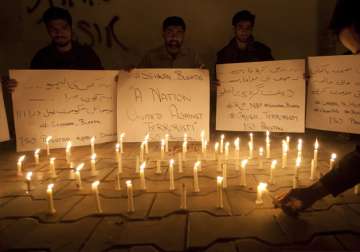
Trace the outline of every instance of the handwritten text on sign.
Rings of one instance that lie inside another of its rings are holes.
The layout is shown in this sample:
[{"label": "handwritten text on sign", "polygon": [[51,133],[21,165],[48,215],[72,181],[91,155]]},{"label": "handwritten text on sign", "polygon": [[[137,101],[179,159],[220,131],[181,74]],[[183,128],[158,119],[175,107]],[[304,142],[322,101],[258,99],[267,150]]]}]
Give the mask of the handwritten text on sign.
[{"label": "handwritten text on sign", "polygon": [[122,70],[119,75],[118,88],[118,135],[122,132],[126,133],[125,141],[134,142],[142,141],[145,135],[149,133],[151,140],[157,141],[164,137],[165,134],[169,134],[171,140],[180,140],[186,132],[189,140],[199,140],[201,131],[209,132],[209,74],[207,70],[193,69],[137,69],[128,73]]},{"label": "handwritten text on sign", "polygon": [[291,60],[289,61],[276,61],[249,63],[227,64],[217,65],[217,77],[220,83],[217,93],[217,101],[216,126],[217,130],[240,131],[265,131],[267,130],[275,132],[304,132],[305,94],[305,90],[304,71],[305,67],[304,60]]},{"label": "handwritten text on sign", "polygon": [[2,89],[0,84],[0,142],[6,141],[9,140],[9,133],[7,121],[6,112],[3,99],[3,94]]},{"label": "handwritten text on sign", "polygon": [[307,121],[306,126],[310,128],[333,131],[352,133],[360,133],[360,56],[341,56],[313,57],[309,58],[310,80],[307,103]]},{"label": "handwritten text on sign", "polygon": [[18,151],[27,151],[45,147],[46,136],[52,136],[51,147],[56,148],[65,147],[67,141],[71,141],[74,146],[88,145],[92,136],[96,136],[96,143],[102,143],[116,140],[116,110],[116,100],[114,96],[116,88],[115,79],[117,71],[42,70],[12,70],[10,73],[11,77],[17,80],[19,84],[14,93],[14,112]]}]

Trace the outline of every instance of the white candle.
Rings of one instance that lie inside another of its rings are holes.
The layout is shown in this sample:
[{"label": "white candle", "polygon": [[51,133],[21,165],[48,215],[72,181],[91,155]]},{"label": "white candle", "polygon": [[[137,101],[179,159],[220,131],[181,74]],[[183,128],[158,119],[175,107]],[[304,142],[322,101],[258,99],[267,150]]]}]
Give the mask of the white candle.
[{"label": "white candle", "polygon": [[147,163],[143,162],[140,167],[140,186],[141,190],[142,190],[146,191],[146,187],[145,174],[145,168],[146,164]]},{"label": "white candle", "polygon": [[115,190],[116,190],[120,191],[121,189],[121,175],[122,174],[118,173],[116,175],[116,183]]},{"label": "white candle", "polygon": [[269,159],[271,155],[270,152],[270,132],[268,131],[266,131],[266,158]]},{"label": "white candle", "polygon": [[57,176],[55,166],[55,162],[56,158],[52,157],[51,159],[50,157],[49,168],[50,174],[50,178],[56,178]]},{"label": "white candle", "polygon": [[170,184],[169,189],[170,191],[174,191],[175,189],[174,174],[174,161],[172,158],[169,162],[169,178]]},{"label": "white candle", "polygon": [[94,194],[96,202],[97,210],[98,213],[102,213],[103,212],[102,209],[100,201],[100,199],[98,187],[100,182],[98,181],[94,181],[96,182],[93,182],[91,186],[92,188],[92,190]]},{"label": "white candle", "polygon": [[84,166],[84,163],[82,163],[77,166],[75,171],[76,183],[77,188],[80,190],[82,189],[82,184],[81,175],[80,173]]},{"label": "white candle", "polygon": [[96,157],[97,157],[95,153],[93,155],[92,153],[91,160],[91,176],[97,176],[96,165]]},{"label": "white candle", "polygon": [[194,165],[193,171],[194,183],[194,191],[196,192],[200,192],[199,186],[198,175],[198,168],[200,164],[200,161],[197,161]]},{"label": "white candle", "polygon": [[234,153],[234,158],[235,160],[239,160],[240,158],[240,139],[238,136],[234,141],[235,152]]},{"label": "white candle", "polygon": [[26,174],[26,178],[25,176],[26,180],[25,180],[27,187],[27,192],[28,194],[31,190],[31,181],[33,173],[31,172],[27,172]]},{"label": "white candle", "polygon": [[156,169],[155,173],[157,174],[161,174],[162,173],[161,168],[161,160],[157,160],[156,163]]},{"label": "white candle", "polygon": [[187,140],[187,133],[184,133],[183,142],[187,142],[188,138]]},{"label": "white candle", "polygon": [[261,181],[257,187],[257,195],[256,204],[261,204],[265,203],[263,201],[263,194],[266,190],[267,188],[267,184],[262,182]]},{"label": "white candle", "polygon": [[222,184],[223,188],[227,188],[228,187],[227,178],[227,164],[226,162],[222,164],[222,175],[223,179]]},{"label": "white candle", "polygon": [[127,189],[128,205],[128,212],[131,212],[129,213],[135,212],[134,202],[133,193],[133,189],[132,182],[131,180],[127,180],[126,183]]},{"label": "white candle", "polygon": [[49,213],[52,215],[56,213],[56,210],[54,206],[53,191],[54,184],[49,184],[47,187],[47,191],[48,203]]},{"label": "white candle", "polygon": [[249,133],[250,140],[252,147],[254,144],[253,137],[253,133]]},{"label": "white candle", "polygon": [[187,209],[187,189],[185,184],[183,182],[182,186],[181,195],[181,201],[180,208],[184,210]]},{"label": "white candle", "polygon": [[66,145],[65,153],[66,155],[66,160],[67,164],[70,164],[71,162],[71,149],[72,145],[71,141],[68,141]]},{"label": "white candle", "polygon": [[168,153],[169,151],[169,134],[165,134],[165,152]]},{"label": "white candle", "polygon": [[259,169],[263,169],[263,157],[264,151],[263,147],[260,147],[259,150]]},{"label": "white candle", "polygon": [[287,157],[288,153],[288,146],[287,142],[283,140],[282,143],[282,168],[286,168],[287,167],[288,159]]},{"label": "white candle", "polygon": [[329,170],[332,170],[334,168],[334,164],[337,157],[337,156],[334,152],[331,156],[330,161]]},{"label": "white candle", "polygon": [[315,180],[316,173],[316,169],[314,165],[314,159],[312,159],[311,162],[311,167],[310,178],[311,180]]},{"label": "white candle", "polygon": [[277,164],[277,160],[272,160],[271,166],[270,169],[270,176],[269,183],[271,184],[275,184],[274,179],[273,173],[275,169]]},{"label": "white candle", "polygon": [[22,168],[23,166],[23,162],[26,156],[25,155],[21,155],[23,156],[20,156],[17,162],[17,176],[23,176]]},{"label": "white candle", "polygon": [[125,138],[125,133],[121,133],[119,138],[119,142],[120,152],[123,153],[124,153],[123,142],[124,136]]},{"label": "white candle", "polygon": [[296,160],[295,167],[295,176],[297,179],[299,175],[298,172],[299,174],[299,169],[301,164],[301,160],[302,162],[301,158],[297,158]]},{"label": "white candle", "polygon": [[231,143],[227,142],[225,144],[225,160],[228,160],[229,156],[229,148],[230,144]]},{"label": "white candle", "polygon": [[184,141],[182,146],[183,160],[186,160],[187,146],[187,141]]},{"label": "white candle", "polygon": [[91,143],[91,153],[92,155],[95,154],[95,137],[93,136],[90,141]]},{"label": "white candle", "polygon": [[116,144],[115,149],[116,153],[116,157],[118,169],[118,173],[121,174],[122,174],[123,171],[122,166],[122,153],[120,151],[120,144],[118,144],[120,143]]},{"label": "white candle", "polygon": [[145,153],[145,154],[149,154],[149,137],[150,137],[148,133],[145,137],[144,143]]},{"label": "white candle", "polygon": [[38,165],[39,165],[39,159],[40,149],[36,149],[34,153],[35,164]]},{"label": "white candle", "polygon": [[183,173],[183,164],[182,157],[182,153],[178,153],[178,171],[179,173]]},{"label": "white candle", "polygon": [[252,159],[253,157],[253,143],[251,141],[248,143],[249,149],[249,155],[248,159]]},{"label": "white candle", "polygon": [[314,161],[314,167],[317,168],[318,158],[318,152],[319,144],[317,138],[314,145],[314,159],[313,157]]},{"label": "white candle", "polygon": [[286,140],[288,151],[290,150],[290,137],[288,136],[287,135]]},{"label": "white candle", "polygon": [[140,155],[139,153],[140,158],[140,162],[143,162],[144,160],[144,155],[145,141],[143,141],[140,145]]},{"label": "white candle", "polygon": [[301,160],[302,156],[302,143],[303,145],[302,139],[299,139],[298,142],[297,149],[298,151],[297,158],[300,158]]},{"label": "white candle", "polygon": [[218,153],[219,155],[219,142],[216,142],[214,146],[215,159],[216,161],[219,157]]},{"label": "white candle", "polygon": [[202,152],[204,159],[206,156],[207,148],[208,144],[208,141],[206,140],[204,140],[204,145],[203,154]]},{"label": "white candle", "polygon": [[50,153],[50,141],[52,140],[52,136],[47,136],[46,141],[46,146],[47,154],[49,157]]},{"label": "white candle", "polygon": [[223,209],[221,208],[225,207],[223,205],[223,188],[222,190],[223,177],[219,176],[217,178],[217,199],[218,197],[217,208]]},{"label": "white candle", "polygon": [[246,160],[242,160],[241,164],[240,175],[240,186],[245,186],[247,185],[246,178],[246,167],[248,162],[247,158]]},{"label": "white candle", "polygon": [[223,153],[224,151],[224,138],[225,138],[224,134],[221,135],[220,144],[220,153]]},{"label": "white candle", "polygon": [[163,138],[161,141],[161,160],[164,160],[165,148],[165,141]]}]

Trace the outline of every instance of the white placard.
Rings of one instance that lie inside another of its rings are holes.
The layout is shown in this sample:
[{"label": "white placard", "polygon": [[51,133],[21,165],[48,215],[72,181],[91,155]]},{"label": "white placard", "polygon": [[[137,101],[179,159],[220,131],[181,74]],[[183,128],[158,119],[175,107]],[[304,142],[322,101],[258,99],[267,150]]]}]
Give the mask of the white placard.
[{"label": "white placard", "polygon": [[264,131],[268,130],[274,132],[304,132],[305,118],[305,82],[304,78],[305,66],[305,60],[286,60],[282,61],[275,61],[229,64],[217,65],[217,77],[220,85],[217,91],[217,101],[216,124],[217,130],[234,131]]},{"label": "white placard", "polygon": [[89,145],[91,136],[96,136],[96,143],[102,143],[116,140],[116,91],[116,86],[115,77],[119,71],[85,70],[10,70],[10,76],[18,81],[18,86],[13,94],[15,126],[16,130],[17,146],[17,151],[27,151],[45,147],[45,140],[47,136],[52,136],[51,148],[61,148],[65,147],[67,141],[72,141],[73,146]]},{"label": "white placard", "polygon": [[10,139],[9,137],[9,133],[8,124],[7,120],[5,107],[3,99],[3,94],[2,89],[0,84],[0,142],[8,141]]},{"label": "white placard", "polygon": [[306,127],[315,129],[360,134],[360,56],[347,55],[347,56],[309,57],[310,81],[308,90],[307,107],[307,118]]},{"label": "white placard", "polygon": [[185,132],[188,136],[188,140],[200,140],[201,130],[205,130],[207,138],[209,135],[209,74],[208,70],[196,69],[135,69],[129,73],[124,71],[120,71],[118,85],[118,104],[117,108],[118,112],[118,134],[124,132],[126,135],[125,140],[129,142],[138,142],[143,140],[145,135],[149,133],[151,141],[158,141],[163,138],[165,134],[169,134],[169,139],[174,141],[182,139]]}]

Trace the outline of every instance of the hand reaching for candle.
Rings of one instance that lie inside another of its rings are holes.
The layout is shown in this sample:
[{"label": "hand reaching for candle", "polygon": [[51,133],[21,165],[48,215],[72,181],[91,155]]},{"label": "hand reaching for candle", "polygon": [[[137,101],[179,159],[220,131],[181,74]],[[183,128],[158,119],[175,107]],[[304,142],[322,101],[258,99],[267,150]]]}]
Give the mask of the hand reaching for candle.
[{"label": "hand reaching for candle", "polygon": [[2,79],[2,83],[5,87],[8,92],[10,93],[14,92],[16,88],[18,83],[15,79],[11,79],[7,76],[4,76]]}]

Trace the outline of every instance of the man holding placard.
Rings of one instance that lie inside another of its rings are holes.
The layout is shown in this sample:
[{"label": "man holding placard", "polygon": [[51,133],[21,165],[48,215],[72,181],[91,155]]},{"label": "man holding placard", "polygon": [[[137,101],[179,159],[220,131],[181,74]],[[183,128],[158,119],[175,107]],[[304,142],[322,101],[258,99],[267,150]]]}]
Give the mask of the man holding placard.
[{"label": "man holding placard", "polygon": [[[360,181],[360,172],[359,168],[360,160],[360,145],[357,145],[354,151],[348,154],[336,163],[335,167],[325,175],[317,182],[307,188],[295,189],[290,190],[287,194],[278,196],[275,201],[275,205],[282,208],[284,212],[290,215],[296,215],[309,207],[318,200],[330,194],[335,197],[341,193],[357,185]],[[360,8],[360,1],[356,0],[338,0],[332,20],[331,24],[331,28],[337,35],[342,44],[354,54],[360,54],[360,17],[357,12]]]},{"label": "man holding placard", "polygon": [[255,16],[250,11],[244,10],[235,14],[232,20],[232,23],[234,31],[234,38],[230,41],[228,45],[218,52],[217,57],[217,64],[249,62],[262,61],[273,60],[270,48],[264,44],[255,40],[252,34],[254,28],[255,22]]},{"label": "man holding placard", "polygon": [[138,66],[138,68],[199,68],[204,66],[198,54],[191,49],[183,46],[184,39],[185,37],[186,25],[184,21],[181,17],[173,16],[165,19],[163,23],[163,31],[162,36],[164,41],[164,45],[154,49],[150,50],[144,57]]}]

